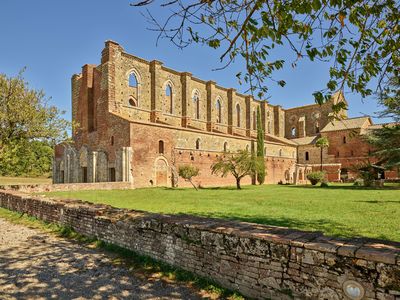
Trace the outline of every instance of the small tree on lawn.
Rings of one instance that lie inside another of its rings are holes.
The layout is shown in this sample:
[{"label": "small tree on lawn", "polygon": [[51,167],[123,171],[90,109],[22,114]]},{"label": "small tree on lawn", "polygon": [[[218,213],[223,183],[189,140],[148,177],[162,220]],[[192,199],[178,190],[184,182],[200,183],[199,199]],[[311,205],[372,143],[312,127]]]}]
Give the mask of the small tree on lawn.
[{"label": "small tree on lawn", "polygon": [[192,178],[198,176],[199,174],[199,170],[197,167],[190,165],[182,165],[184,166],[180,166],[178,172],[179,176],[185,179],[185,181],[187,181],[191,183],[196,190],[198,190],[194,183],[193,184]]},{"label": "small tree on lawn", "polygon": [[264,154],[265,156],[264,149],[264,130],[262,129],[262,125],[260,107],[258,107],[257,112],[257,156],[259,159],[261,164],[260,169],[257,173],[257,180],[259,184],[263,184],[265,180],[265,169]]},{"label": "small tree on lawn", "polygon": [[322,173],[323,169],[323,149],[329,147],[329,141],[327,137],[320,137],[316,142],[316,147],[320,148],[320,170]]},{"label": "small tree on lawn", "polygon": [[225,178],[229,174],[235,177],[236,181],[236,185],[237,189],[241,189],[240,181],[243,177],[248,176],[253,176],[262,169],[262,165],[259,158],[252,154],[247,150],[241,150],[237,153],[233,154],[227,154],[218,158],[217,162],[211,165],[212,174],[220,175]]}]

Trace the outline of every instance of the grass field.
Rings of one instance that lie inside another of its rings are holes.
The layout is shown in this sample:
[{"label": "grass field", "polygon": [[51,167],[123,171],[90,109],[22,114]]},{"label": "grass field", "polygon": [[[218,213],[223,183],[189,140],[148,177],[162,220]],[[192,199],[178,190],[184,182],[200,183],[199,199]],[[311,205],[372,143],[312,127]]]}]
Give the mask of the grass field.
[{"label": "grass field", "polygon": [[300,229],[322,231],[328,235],[347,237],[361,236],[400,241],[400,188],[396,186],[387,187],[383,189],[370,189],[345,185],[337,185],[326,188],[307,186],[291,186],[266,185],[262,186],[246,186],[242,191],[227,187],[223,188],[208,188],[197,191],[189,189],[152,188],[129,190],[94,191],[58,192],[48,193],[48,195],[66,198],[72,198],[85,200],[95,203],[104,203],[117,207],[134,209],[167,214],[186,214],[239,220],[256,223],[274,225]]},{"label": "grass field", "polygon": [[44,178],[40,177],[36,178],[24,177],[4,177],[0,176],[0,185],[7,185],[26,184],[50,184],[52,180],[50,179],[52,178]]}]

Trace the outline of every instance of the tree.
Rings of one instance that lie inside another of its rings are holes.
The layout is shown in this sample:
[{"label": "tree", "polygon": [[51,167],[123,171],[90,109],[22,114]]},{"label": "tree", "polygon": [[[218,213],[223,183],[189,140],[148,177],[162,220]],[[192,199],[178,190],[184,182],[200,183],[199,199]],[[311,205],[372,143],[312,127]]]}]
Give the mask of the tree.
[{"label": "tree", "polygon": [[246,176],[253,176],[262,169],[262,164],[260,159],[253,154],[252,154],[247,150],[241,150],[237,153],[233,154],[226,154],[222,156],[218,157],[217,161],[211,166],[212,174],[220,175],[225,178],[229,174],[235,177],[236,181],[236,185],[237,189],[241,189],[240,183],[242,178]]},{"label": "tree", "polygon": [[195,189],[198,190],[194,183],[193,184],[192,178],[198,176],[199,174],[199,170],[197,167],[190,165],[182,165],[184,166],[180,166],[178,170],[178,174],[187,181],[190,182]]},{"label": "tree", "polygon": [[[13,174],[30,174],[48,171],[48,156],[51,160],[52,152],[47,151],[55,144],[67,138],[67,133],[70,123],[61,117],[63,113],[57,107],[48,105],[48,100],[43,92],[31,89],[28,84],[23,78],[23,70],[15,77],[9,77],[4,74],[0,74],[0,165],[1,169],[0,173],[4,175]],[[45,162],[41,162],[47,166],[38,165],[38,158],[40,162],[40,153],[46,155]]]},{"label": "tree", "polygon": [[265,156],[264,149],[264,132],[262,126],[261,116],[260,107],[258,107],[257,110],[257,157],[259,158],[261,166],[259,172],[257,172],[257,180],[260,185],[264,183],[265,179],[265,167],[264,154]]},{"label": "tree", "polygon": [[322,173],[323,169],[323,149],[329,147],[329,141],[327,137],[320,137],[316,142],[316,147],[320,148],[320,170]]},{"label": "tree", "polygon": [[[379,164],[383,164],[387,169],[396,168],[400,168],[400,123],[394,124],[393,123],[384,125],[380,128],[372,130],[365,136],[367,141],[373,146],[374,150],[371,154],[379,159]],[[379,102],[385,109],[379,113],[379,117],[389,117],[394,119],[395,121],[400,122],[400,78],[389,78],[389,84],[385,91],[379,92]]]},{"label": "tree", "polygon": [[[151,29],[159,32],[158,39],[166,38],[181,49],[196,42],[220,50],[221,68],[226,68],[236,60],[245,65],[245,74],[240,72],[236,75],[241,83],[243,79],[251,92],[257,91],[260,98],[268,91],[266,80],[274,81],[281,86],[285,86],[285,81],[274,78],[273,73],[284,67],[287,62],[281,55],[282,49],[291,49],[292,53],[291,66],[294,67],[305,58],[311,61],[319,60],[330,64],[330,78],[325,87],[314,93],[315,101],[320,104],[330,99],[333,92],[339,90],[344,93],[345,89],[359,93],[364,97],[372,94],[374,90],[383,90],[386,86],[386,78],[400,76],[400,58],[398,41],[400,37],[399,23],[400,17],[400,2],[395,0],[318,0],[308,1],[298,0],[286,1],[264,0],[249,0],[245,1],[229,0],[222,1],[212,0],[201,1],[197,0],[165,0],[160,3],[160,8],[168,11],[165,19],[156,18],[151,12],[151,6],[147,11],[148,20],[152,25]],[[156,2],[153,0],[137,0],[132,6],[147,6]],[[338,113],[345,107],[344,101],[333,105],[334,111]]]}]

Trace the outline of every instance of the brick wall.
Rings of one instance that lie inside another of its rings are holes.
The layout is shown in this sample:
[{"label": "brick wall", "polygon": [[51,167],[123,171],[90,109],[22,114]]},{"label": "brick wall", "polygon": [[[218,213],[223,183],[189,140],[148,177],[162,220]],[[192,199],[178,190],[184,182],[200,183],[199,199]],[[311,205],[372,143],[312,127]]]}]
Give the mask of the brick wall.
[{"label": "brick wall", "polygon": [[23,212],[49,222],[57,223],[71,227],[78,232],[155,258],[205,277],[209,277],[230,289],[237,290],[246,296],[255,298],[290,299],[289,294],[297,298],[306,299],[352,299],[345,296],[344,287],[349,287],[350,292],[354,292],[359,284],[364,295],[363,299],[380,299],[395,300],[400,298],[400,244],[366,239],[352,240],[328,238],[317,232],[303,232],[280,227],[264,226],[248,223],[184,216],[161,215],[129,210],[118,209],[103,205],[93,205],[76,200],[52,200],[8,192],[0,192],[0,206],[14,211]]}]

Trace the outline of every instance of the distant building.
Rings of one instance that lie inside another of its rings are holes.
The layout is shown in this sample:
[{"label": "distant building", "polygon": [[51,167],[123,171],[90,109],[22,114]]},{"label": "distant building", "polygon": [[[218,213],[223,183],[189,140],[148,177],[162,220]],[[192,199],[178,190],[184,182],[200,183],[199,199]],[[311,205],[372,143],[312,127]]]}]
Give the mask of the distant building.
[{"label": "distant building", "polygon": [[[132,182],[134,187],[159,186],[171,186],[176,184],[178,167],[183,164],[192,164],[200,168],[200,174],[195,181],[204,186],[234,184],[232,178],[221,178],[211,174],[210,166],[218,156],[241,149],[251,149],[255,148],[257,108],[260,107],[263,128],[265,133],[265,159],[267,171],[266,183],[305,183],[307,173],[320,168],[320,151],[313,145],[319,136],[328,136],[331,146],[324,150],[323,167],[327,172],[330,180],[340,180],[341,172],[349,175],[351,164],[368,158],[369,146],[359,138],[365,131],[374,126],[369,118],[357,118],[331,122],[332,104],[345,100],[339,92],[331,100],[321,106],[316,104],[287,109],[261,101],[254,100],[252,96],[237,93],[235,89],[218,86],[214,81],[204,81],[187,72],[179,72],[165,67],[161,62],[154,60],[150,62],[129,54],[118,44],[112,41],[106,41],[100,65],[83,65],[82,73],[72,76],[72,119],[79,127],[73,131],[73,144],[61,144],[57,146],[53,170],[53,183],[125,181]],[[186,185],[183,180],[179,180],[179,186]],[[251,183],[251,178],[246,178],[244,183]]]}]

